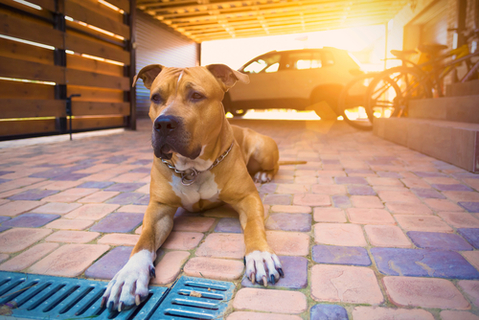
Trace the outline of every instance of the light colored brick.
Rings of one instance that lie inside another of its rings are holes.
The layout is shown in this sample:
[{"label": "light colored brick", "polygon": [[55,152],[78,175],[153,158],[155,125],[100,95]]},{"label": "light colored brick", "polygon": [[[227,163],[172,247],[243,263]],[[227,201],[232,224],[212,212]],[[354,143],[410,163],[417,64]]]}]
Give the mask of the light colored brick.
[{"label": "light colored brick", "polygon": [[452,226],[456,228],[479,228],[479,219],[468,213],[464,212],[439,212],[438,215],[447,223]]},{"label": "light colored brick", "polygon": [[281,193],[293,194],[308,193],[310,190],[311,186],[308,184],[278,184],[276,191],[276,193],[282,194]]},{"label": "light colored brick", "polygon": [[231,313],[227,318],[227,320],[302,320],[302,318],[298,316],[294,315],[290,315],[273,313],[261,313],[251,312],[238,311]]},{"label": "light colored brick", "polygon": [[20,201],[12,201],[4,204],[0,206],[0,216],[7,216],[14,217],[21,214],[26,212],[43,205],[46,203],[42,201],[30,201],[22,200]]},{"label": "light colored brick", "polygon": [[346,186],[342,185],[322,185],[318,184],[312,186],[312,192],[317,194],[336,195],[342,195],[347,194],[347,191]]},{"label": "light colored brick", "polygon": [[324,223],[318,223],[314,225],[314,230],[315,242],[321,244],[325,244],[343,246],[363,246],[363,247],[367,245],[361,226],[354,224],[346,224]]},{"label": "light colored brick", "polygon": [[443,191],[442,193],[448,198],[452,200],[457,202],[462,201],[479,201],[479,192],[459,191]]},{"label": "light colored brick", "polygon": [[13,228],[0,233],[0,253],[12,253],[24,250],[36,242],[40,240],[50,234],[53,231],[49,229],[23,228]]},{"label": "light colored brick", "polygon": [[296,194],[293,199],[293,203],[294,205],[307,206],[331,206],[331,201],[329,196],[327,195],[315,194]]},{"label": "light colored brick", "polygon": [[311,213],[311,207],[307,206],[301,206],[283,205],[272,205],[271,208],[272,212],[289,213]]},{"label": "light colored brick", "polygon": [[238,259],[243,258],[245,251],[244,239],[243,234],[214,233],[207,236],[205,240],[196,251],[196,256],[208,257],[225,258],[229,258]]},{"label": "light colored brick", "polygon": [[434,216],[407,215],[396,215],[396,219],[402,228],[408,231],[413,231],[436,232],[453,232],[453,229],[438,217]]},{"label": "light colored brick", "polygon": [[444,211],[449,211],[447,212],[454,211],[464,211],[464,209],[456,204],[450,201],[451,200],[441,199],[423,199],[424,203],[437,212]]},{"label": "light colored brick", "polygon": [[324,302],[335,302],[361,304],[381,304],[384,300],[376,277],[371,269],[363,267],[342,266],[328,265],[314,265],[311,270],[311,295],[314,300]]},{"label": "light colored brick", "polygon": [[276,254],[280,255],[297,256],[305,256],[309,254],[309,246],[310,238],[308,234],[297,232],[268,231],[266,233],[267,241]]},{"label": "light colored brick", "polygon": [[318,208],[314,208],[314,221],[319,222],[347,222],[346,216],[343,210],[339,208],[330,208],[316,207]]},{"label": "light colored brick", "polygon": [[395,178],[379,177],[367,177],[366,179],[371,186],[397,186],[402,187],[403,185],[400,180]]},{"label": "light colored brick", "polygon": [[475,280],[460,280],[458,283],[459,286],[470,299],[475,306],[479,308],[479,281]]},{"label": "light colored brick", "polygon": [[190,255],[189,252],[181,251],[172,251],[166,253],[155,267],[156,273],[156,277],[151,280],[151,283],[160,285],[164,285],[172,282],[176,279],[180,272],[183,265],[188,259]]},{"label": "light colored brick", "polygon": [[87,243],[95,239],[101,235],[97,232],[79,231],[70,231],[64,230],[66,231],[58,231],[54,233],[45,239],[45,241],[53,242],[76,243]]},{"label": "light colored brick", "polygon": [[53,221],[44,226],[47,228],[53,229],[70,230],[83,230],[93,225],[94,221],[93,220],[89,220],[73,219],[74,220],[61,218]]},{"label": "light colored brick", "polygon": [[[8,259],[9,257],[9,255],[7,254],[0,253],[0,263]],[[1,268],[1,264],[0,266],[0,270],[2,270]]]},{"label": "light colored brick", "polygon": [[68,213],[75,209],[81,207],[81,204],[77,203],[63,203],[51,202],[39,207],[31,211],[35,213],[52,214],[58,214],[63,215]]},{"label": "light colored brick", "polygon": [[460,253],[475,267],[475,268],[479,270],[479,251],[464,251]]},{"label": "light colored brick", "polygon": [[[429,312],[419,309],[397,309],[377,307],[370,307],[360,306],[353,309],[352,313],[354,320],[392,320],[396,319],[407,320],[434,320],[434,316]],[[459,317],[454,320],[460,319]]]},{"label": "light colored brick", "polygon": [[98,189],[90,188],[72,188],[54,195],[46,197],[42,199],[43,201],[54,202],[73,202],[81,198],[98,191]]},{"label": "light colored brick", "polygon": [[233,280],[238,279],[243,275],[244,265],[242,261],[225,259],[219,259],[203,257],[194,257],[189,260],[184,267],[185,274],[189,276],[196,277],[212,279],[229,281]]},{"label": "light colored brick", "polygon": [[421,202],[420,201],[412,192],[408,191],[378,191],[378,195],[384,203],[385,202],[401,202],[415,204],[420,204]]},{"label": "light colored brick", "polygon": [[469,312],[463,311],[459,311],[445,310],[440,313],[441,320],[479,320],[479,316],[473,314]]},{"label": "light colored brick", "polygon": [[78,200],[78,202],[83,203],[101,203],[119,194],[121,192],[109,191],[99,191]]},{"label": "light colored brick", "polygon": [[396,222],[389,212],[383,209],[376,209],[350,208],[346,210],[347,214],[351,223],[364,224],[390,225],[395,225]]},{"label": "light colored brick", "polygon": [[102,244],[106,244],[116,246],[122,245],[129,246],[133,246],[137,243],[139,239],[139,235],[127,234],[118,234],[112,233],[114,234],[109,234],[105,235],[97,241],[97,243]]},{"label": "light colored brick", "polygon": [[114,204],[86,204],[79,208],[74,210],[65,216],[65,218],[72,219],[77,219],[75,218],[90,220],[98,220],[104,217],[115,210],[121,206]]},{"label": "light colored brick", "polygon": [[41,189],[52,190],[64,190],[68,189],[73,188],[83,183],[82,181],[53,181],[41,188]]},{"label": "light colored brick", "polygon": [[410,203],[392,202],[388,202],[387,201],[386,206],[389,211],[394,214],[407,214],[411,215],[415,214],[420,215],[426,215],[430,214],[432,215],[433,213],[430,208],[423,204],[417,203]]},{"label": "light colored brick", "polygon": [[426,182],[422,179],[416,178],[407,178],[405,179],[401,179],[402,182],[409,188],[431,188],[431,186]]},{"label": "light colored brick", "polygon": [[233,307],[237,310],[247,310],[295,314],[299,314],[307,310],[307,303],[306,296],[301,292],[267,289],[243,288],[237,292],[233,302]]},{"label": "light colored brick", "polygon": [[108,251],[110,247],[106,245],[80,244],[68,244],[62,246],[29,268],[28,272],[40,274],[44,274],[57,276],[76,277],[83,273],[92,263],[107,251]]},{"label": "light colored brick", "polygon": [[191,232],[178,232],[172,231],[170,234],[164,243],[163,242],[162,248],[168,249],[179,250],[191,250],[195,248],[200,242],[203,238],[203,233]]},{"label": "light colored brick", "polygon": [[412,277],[394,277],[388,276],[383,278],[383,282],[387,293],[391,302],[401,307],[441,308],[444,309],[454,309],[465,310],[470,309],[470,305],[456,287],[449,281],[444,279]]},{"label": "light colored brick", "polygon": [[377,196],[368,196],[358,195],[354,195],[350,197],[353,206],[357,208],[373,208],[380,209],[384,208],[384,206]]},{"label": "light colored brick", "polygon": [[0,265],[0,270],[9,271],[20,271],[28,267],[54,250],[60,246],[56,243],[41,243],[36,245],[14,257],[8,261]]},{"label": "light colored brick", "polygon": [[366,225],[364,228],[372,246],[381,247],[391,247],[406,248],[410,248],[412,245],[408,237],[404,234],[400,228],[396,226],[378,225]]}]

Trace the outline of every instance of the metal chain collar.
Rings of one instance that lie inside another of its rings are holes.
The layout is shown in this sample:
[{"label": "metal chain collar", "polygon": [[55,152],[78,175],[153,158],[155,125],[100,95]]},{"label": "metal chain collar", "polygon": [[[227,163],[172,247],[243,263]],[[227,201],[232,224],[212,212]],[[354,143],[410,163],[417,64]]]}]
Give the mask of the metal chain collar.
[{"label": "metal chain collar", "polygon": [[181,176],[181,183],[186,186],[189,186],[193,184],[200,173],[208,171],[212,169],[218,165],[230,152],[233,149],[234,141],[227,150],[215,160],[211,166],[207,169],[203,171],[199,171],[194,168],[192,168],[185,170],[179,170],[173,165],[164,159],[160,158],[163,163],[170,169]]}]

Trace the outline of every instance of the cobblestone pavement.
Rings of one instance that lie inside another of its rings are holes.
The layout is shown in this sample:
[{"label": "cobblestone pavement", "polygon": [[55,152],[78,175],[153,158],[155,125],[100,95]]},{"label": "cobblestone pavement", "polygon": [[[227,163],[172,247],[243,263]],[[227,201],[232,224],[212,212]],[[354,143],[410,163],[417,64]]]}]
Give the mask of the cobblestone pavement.
[{"label": "cobblestone pavement", "polygon": [[[238,124],[251,127],[274,138],[279,146],[282,160],[306,160],[307,164],[282,167],[272,183],[257,186],[264,203],[268,240],[282,261],[286,276],[275,285],[264,289],[243,278],[243,237],[236,213],[225,206],[198,215],[179,210],[177,214],[174,230],[160,251],[154,285],[167,286],[182,274],[236,282],[237,289],[226,319],[349,319],[360,320],[389,319],[479,320],[479,177],[456,167],[378,138],[372,134],[356,131],[345,124],[323,122],[234,120]],[[149,175],[152,159],[149,122],[141,121],[139,131],[58,143],[0,150],[0,270],[96,279],[110,279],[126,261],[140,234],[142,217],[149,199]]]}]

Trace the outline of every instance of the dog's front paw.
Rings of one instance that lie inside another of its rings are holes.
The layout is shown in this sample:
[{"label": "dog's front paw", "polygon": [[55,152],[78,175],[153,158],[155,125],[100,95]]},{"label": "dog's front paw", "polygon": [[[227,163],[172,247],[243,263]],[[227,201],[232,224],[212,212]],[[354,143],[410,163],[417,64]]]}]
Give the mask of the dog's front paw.
[{"label": "dog's front paw", "polygon": [[253,251],[245,256],[246,271],[246,275],[250,280],[253,284],[257,282],[267,287],[269,281],[274,285],[278,281],[280,277],[284,277],[284,275],[281,264],[276,254],[268,252],[262,251]]},{"label": "dog's front paw", "polygon": [[117,309],[120,312],[131,307],[136,304],[139,305],[147,296],[149,292],[148,285],[151,277],[155,277],[155,269],[153,263],[154,254],[147,250],[143,250],[130,257],[129,261],[127,263],[113,278],[108,285],[101,302],[102,306],[106,305],[109,311]]},{"label": "dog's front paw", "polygon": [[255,183],[266,183],[271,182],[273,178],[273,174],[269,172],[262,171],[258,171],[254,176],[253,179]]}]

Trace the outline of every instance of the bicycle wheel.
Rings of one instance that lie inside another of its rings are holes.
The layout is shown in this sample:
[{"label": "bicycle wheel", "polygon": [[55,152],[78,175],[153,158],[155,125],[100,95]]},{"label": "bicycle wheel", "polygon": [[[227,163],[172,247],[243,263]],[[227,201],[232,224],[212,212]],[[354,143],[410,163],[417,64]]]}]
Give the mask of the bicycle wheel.
[{"label": "bicycle wheel", "polygon": [[371,122],[376,118],[381,118],[398,117],[407,115],[409,100],[427,98],[432,97],[432,89],[426,74],[418,73],[415,69],[408,67],[395,67],[386,70],[378,74],[371,82],[367,90],[365,103],[366,111]]},{"label": "bicycle wheel", "polygon": [[368,84],[376,74],[365,74],[357,77],[348,82],[341,92],[338,101],[338,113],[342,116],[344,121],[353,127],[362,130],[372,130],[372,124],[368,117],[364,106],[365,104],[365,94]]}]

